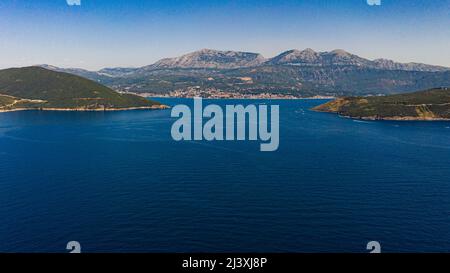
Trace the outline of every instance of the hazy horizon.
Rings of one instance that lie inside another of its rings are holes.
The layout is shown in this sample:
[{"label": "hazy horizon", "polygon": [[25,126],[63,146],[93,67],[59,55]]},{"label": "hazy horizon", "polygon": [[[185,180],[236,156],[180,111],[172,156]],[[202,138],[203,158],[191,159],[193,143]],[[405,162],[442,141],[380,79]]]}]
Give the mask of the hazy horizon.
[{"label": "hazy horizon", "polygon": [[[96,71],[100,70],[104,68],[139,68],[143,66],[108,66],[99,67],[99,69],[88,69],[83,67],[65,66],[59,66],[49,63],[37,63],[23,66],[12,66],[7,68],[17,68],[31,66],[42,66],[46,65],[53,66],[66,69],[71,68],[76,68],[88,70],[92,71]],[[151,63],[145,64],[144,66],[151,65],[160,60],[167,58],[173,58],[178,57],[208,48],[201,48],[193,51],[182,53],[178,56],[174,56],[162,57]],[[302,51],[308,48],[298,49],[300,48],[290,48],[292,49],[287,49],[280,52],[274,55],[270,56],[265,56],[264,54],[260,54],[267,60],[287,51],[292,50],[298,50]],[[314,49],[313,50],[320,53],[325,52],[329,52],[335,50],[346,50],[344,49],[337,48],[323,51],[318,51]],[[222,49],[215,49],[209,48],[207,50],[226,51],[234,51],[236,50]],[[245,50],[238,52],[255,53],[260,53],[258,52]],[[374,60],[376,59],[367,58],[363,56],[356,54],[360,57],[365,58],[370,60]],[[419,63],[412,61],[410,62],[400,62],[403,63]],[[438,66],[440,65],[430,64],[425,63],[423,64],[432,65]],[[398,60],[392,59],[393,62]],[[348,53],[354,54],[352,51]],[[0,68],[1,70],[5,68]]]},{"label": "hazy horizon", "polygon": [[319,52],[342,49],[367,59],[385,58],[404,63],[414,62],[450,67],[450,0],[433,1],[417,0],[382,0],[381,6],[369,6],[365,0],[339,1],[335,0],[321,1],[292,0],[274,1],[267,0],[231,1],[191,1],[171,0],[167,1],[81,0],[81,5],[69,6],[65,0],[21,1],[5,0],[0,3],[0,48],[1,68],[18,67],[45,64],[66,68],[70,67],[97,70],[107,67],[139,67],[151,64],[161,59],[175,57],[204,48],[261,53],[267,59],[287,50],[311,48]]}]

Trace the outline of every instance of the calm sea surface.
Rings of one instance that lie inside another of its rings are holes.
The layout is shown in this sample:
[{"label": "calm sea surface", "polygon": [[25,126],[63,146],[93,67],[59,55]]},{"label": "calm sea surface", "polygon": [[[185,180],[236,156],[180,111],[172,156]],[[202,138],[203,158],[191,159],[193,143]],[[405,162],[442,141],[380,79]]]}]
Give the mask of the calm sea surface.
[{"label": "calm sea surface", "polygon": [[[359,122],[329,114],[312,112],[307,109],[323,102],[316,100],[274,101],[214,100],[203,102],[223,105],[229,103],[263,103],[280,105],[280,149],[276,152],[263,153],[259,151],[259,142],[174,142],[169,132],[174,119],[170,118],[170,110],[85,113],[79,112],[41,112],[37,111],[0,113],[0,252],[65,252],[67,241],[80,241],[84,252],[365,252],[367,241],[380,241],[383,252],[423,252],[450,251],[450,122]],[[164,99],[166,104],[190,103],[190,100]]]}]

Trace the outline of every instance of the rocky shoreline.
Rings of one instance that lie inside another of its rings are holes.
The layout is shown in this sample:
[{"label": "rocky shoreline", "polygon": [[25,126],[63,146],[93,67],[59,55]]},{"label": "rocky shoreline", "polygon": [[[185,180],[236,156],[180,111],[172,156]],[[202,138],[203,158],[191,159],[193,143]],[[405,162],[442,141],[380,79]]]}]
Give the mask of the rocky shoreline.
[{"label": "rocky shoreline", "polygon": [[23,111],[49,111],[72,112],[102,112],[117,111],[140,110],[162,110],[169,109],[170,107],[166,105],[158,105],[139,107],[117,108],[94,108],[90,109],[82,108],[24,108],[4,109],[0,109],[0,113],[8,112]]},{"label": "rocky shoreline", "polygon": [[372,121],[450,121],[450,118],[438,118],[420,117],[416,117],[408,116],[402,117],[398,116],[394,117],[357,117],[345,116],[341,116],[343,117],[353,119],[365,120]]},{"label": "rocky shoreline", "polygon": [[438,118],[424,117],[402,116],[385,117],[377,116],[362,116],[364,117],[356,116],[349,116],[343,115],[333,111],[318,110],[313,108],[312,111],[317,112],[333,114],[337,114],[340,117],[344,118],[357,120],[372,121],[450,121],[450,118]]}]

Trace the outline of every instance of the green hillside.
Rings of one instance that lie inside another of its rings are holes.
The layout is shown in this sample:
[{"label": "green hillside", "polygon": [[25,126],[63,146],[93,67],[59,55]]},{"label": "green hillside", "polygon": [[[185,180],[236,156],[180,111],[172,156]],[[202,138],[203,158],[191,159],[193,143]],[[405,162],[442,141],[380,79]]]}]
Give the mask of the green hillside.
[{"label": "green hillside", "polygon": [[340,115],[353,118],[368,119],[406,120],[433,120],[450,119],[450,88],[436,88],[429,90],[397,95],[369,97],[349,97],[339,98],[335,100],[313,108],[316,111],[329,112],[336,113]]},{"label": "green hillside", "polygon": [[120,94],[107,87],[93,81],[77,76],[70,74],[48,70],[40,67],[25,67],[0,70],[0,110],[29,109],[42,109],[49,108],[56,109],[99,110],[135,108],[154,108],[160,105],[158,102],[148,100],[142,97],[129,94]]},{"label": "green hillside", "polygon": [[12,104],[13,102],[14,104],[15,98],[10,96],[0,95],[0,107]]}]

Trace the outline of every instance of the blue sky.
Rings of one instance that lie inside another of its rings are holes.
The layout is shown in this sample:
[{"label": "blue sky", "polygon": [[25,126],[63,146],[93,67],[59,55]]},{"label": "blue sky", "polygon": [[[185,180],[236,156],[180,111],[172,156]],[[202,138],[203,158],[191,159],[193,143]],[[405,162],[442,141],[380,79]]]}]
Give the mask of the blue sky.
[{"label": "blue sky", "polygon": [[0,0],[0,68],[46,63],[64,67],[80,67],[88,69],[121,66],[143,66],[165,57],[171,57],[204,48],[258,52],[267,57],[271,57],[285,50],[311,48],[320,51],[325,51],[340,48],[370,59],[383,57],[405,62],[419,62],[450,66],[450,0],[382,0],[381,6],[369,6],[365,0],[221,0],[193,0],[81,0],[81,6],[69,6],[65,0]]}]

